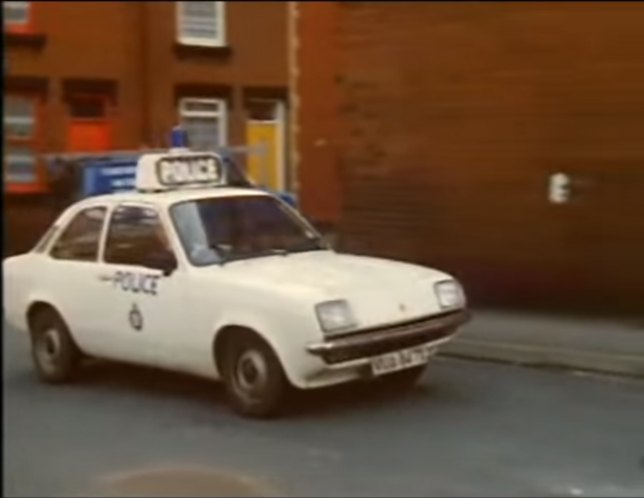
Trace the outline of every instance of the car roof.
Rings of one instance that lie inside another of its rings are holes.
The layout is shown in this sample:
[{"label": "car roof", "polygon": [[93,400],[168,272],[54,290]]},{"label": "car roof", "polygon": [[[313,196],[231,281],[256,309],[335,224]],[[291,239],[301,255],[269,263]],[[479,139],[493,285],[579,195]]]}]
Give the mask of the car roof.
[{"label": "car roof", "polygon": [[248,188],[216,187],[218,188],[198,189],[188,189],[159,192],[144,192],[134,191],[102,195],[88,198],[77,202],[73,208],[80,208],[92,206],[99,204],[107,204],[112,205],[125,202],[142,202],[160,206],[168,206],[178,202],[212,198],[219,198],[245,196],[263,196],[272,197],[271,194],[261,190]]}]

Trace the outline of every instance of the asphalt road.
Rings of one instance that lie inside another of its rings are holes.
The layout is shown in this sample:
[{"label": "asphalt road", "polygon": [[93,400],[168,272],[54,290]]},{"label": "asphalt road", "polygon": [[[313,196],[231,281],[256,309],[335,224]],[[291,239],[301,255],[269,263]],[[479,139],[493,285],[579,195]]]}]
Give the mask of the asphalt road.
[{"label": "asphalt road", "polygon": [[97,365],[87,370],[84,381],[64,387],[41,386],[33,374],[24,338],[4,329],[4,496],[137,495],[229,496],[238,495],[346,496],[644,496],[644,381],[614,379],[437,358],[418,388],[409,394],[383,394],[369,388],[333,389],[300,398],[288,418],[265,422],[239,419],[227,410],[219,386],[199,380],[154,371],[114,365]]}]

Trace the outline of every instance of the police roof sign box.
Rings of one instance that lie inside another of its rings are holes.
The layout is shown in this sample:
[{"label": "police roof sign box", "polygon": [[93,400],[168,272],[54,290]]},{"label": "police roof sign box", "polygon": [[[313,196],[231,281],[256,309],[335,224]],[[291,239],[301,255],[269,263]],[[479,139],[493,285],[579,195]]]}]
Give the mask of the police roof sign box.
[{"label": "police roof sign box", "polygon": [[[156,192],[181,188],[227,186],[243,188],[261,188],[254,184],[231,158],[232,154],[247,151],[243,148],[228,148],[224,153],[190,151],[184,148],[176,149],[149,151],[143,154],[139,151],[115,151],[101,154],[89,153],[63,154],[53,154],[46,156],[52,170],[61,164],[82,170],[79,197],[85,197],[137,190],[141,191]],[[263,190],[273,193],[295,208],[297,204],[295,196],[289,192],[276,192],[262,187]]]},{"label": "police roof sign box", "polygon": [[221,157],[213,153],[182,151],[166,153],[145,154],[138,160],[136,175],[136,188],[140,191],[155,191],[194,187],[219,186],[225,183],[224,170]]},{"label": "police roof sign box", "polygon": [[162,185],[167,186],[174,186],[195,183],[218,183],[221,176],[221,168],[214,156],[166,158],[157,161],[157,175]]}]

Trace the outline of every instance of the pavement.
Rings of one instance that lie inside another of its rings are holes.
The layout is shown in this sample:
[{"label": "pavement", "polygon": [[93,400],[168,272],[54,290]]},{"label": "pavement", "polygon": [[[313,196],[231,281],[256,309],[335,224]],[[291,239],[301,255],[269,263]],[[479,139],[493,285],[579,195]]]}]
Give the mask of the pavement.
[{"label": "pavement", "polygon": [[537,366],[548,366],[639,377],[644,377],[644,322],[620,320],[574,318],[551,315],[489,310],[475,310],[471,321],[455,339],[441,349],[441,354],[465,358],[496,361]]},{"label": "pavement", "polygon": [[497,496],[601,496],[644,497],[644,380],[557,370],[537,369],[437,356],[415,390],[405,393],[384,392],[369,386],[352,386],[308,393],[295,400],[287,417],[271,421],[255,421],[238,418],[226,407],[220,385],[192,378],[158,371],[105,363],[87,368],[81,381],[65,386],[46,386],[37,381],[30,362],[26,337],[6,328],[3,332],[3,466],[4,496],[387,496],[416,497]]}]

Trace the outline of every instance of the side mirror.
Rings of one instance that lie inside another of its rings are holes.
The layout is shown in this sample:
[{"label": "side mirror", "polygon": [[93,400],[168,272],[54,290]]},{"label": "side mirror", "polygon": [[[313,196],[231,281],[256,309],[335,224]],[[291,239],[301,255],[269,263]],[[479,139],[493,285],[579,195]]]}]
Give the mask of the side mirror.
[{"label": "side mirror", "polygon": [[154,269],[162,271],[164,276],[169,276],[177,269],[178,265],[177,261],[174,255],[169,252],[164,253],[159,253],[152,255],[150,255],[147,259],[145,266]]}]

